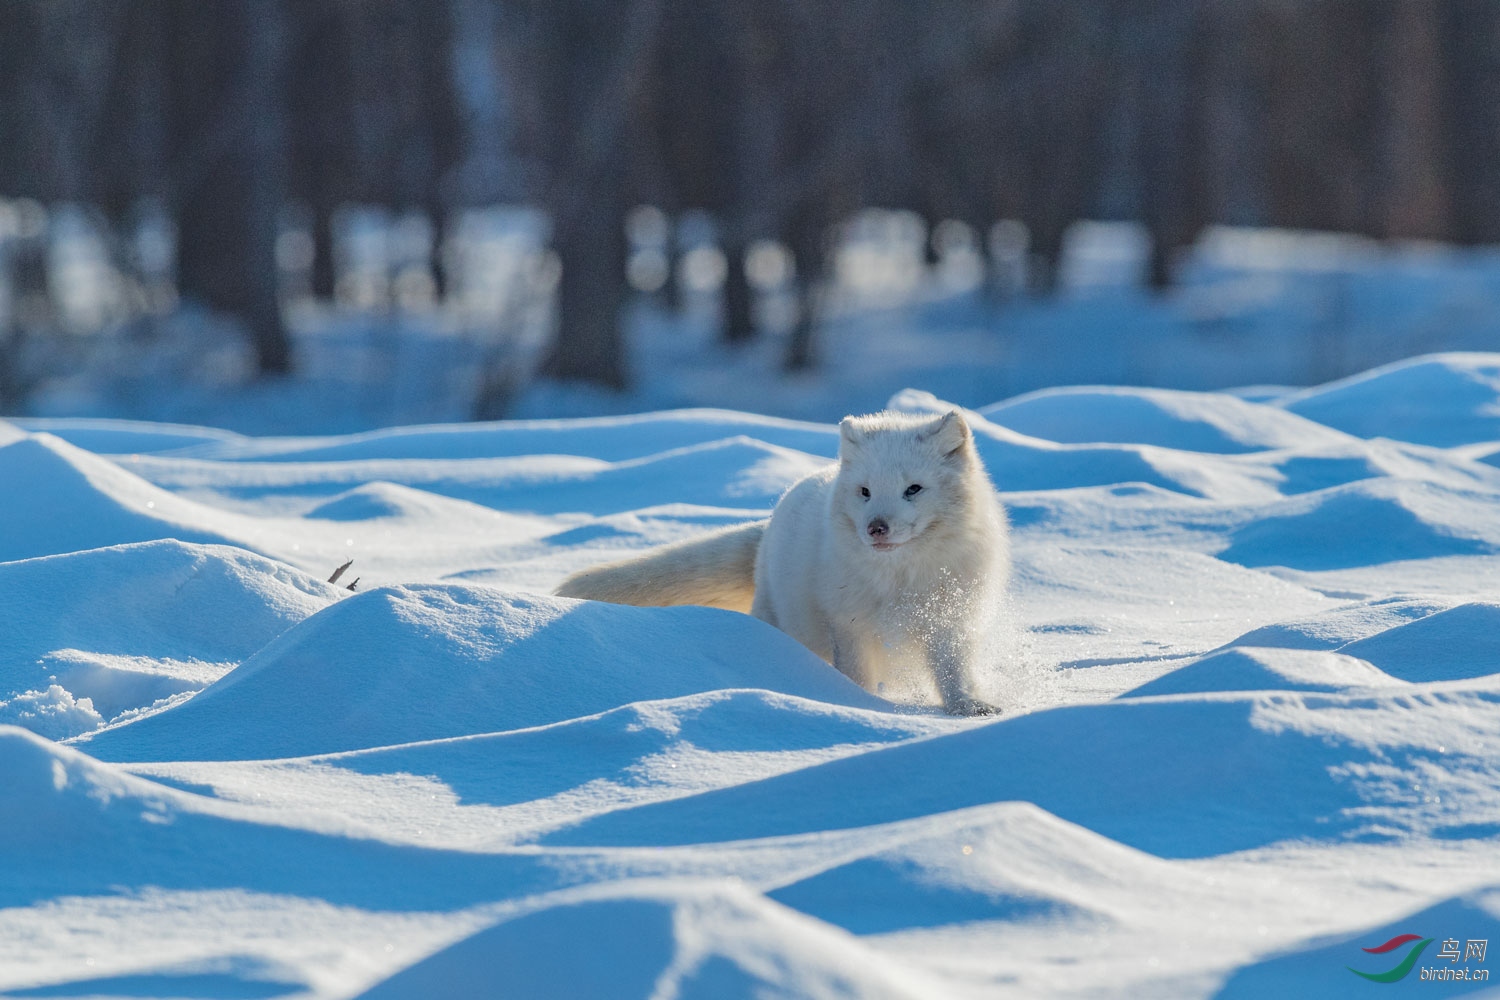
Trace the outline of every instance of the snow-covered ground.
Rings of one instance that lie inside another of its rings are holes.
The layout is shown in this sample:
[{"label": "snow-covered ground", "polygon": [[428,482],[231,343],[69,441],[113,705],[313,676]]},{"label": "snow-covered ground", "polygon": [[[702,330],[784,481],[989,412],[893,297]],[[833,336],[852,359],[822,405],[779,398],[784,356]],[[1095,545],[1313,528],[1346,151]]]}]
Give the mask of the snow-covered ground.
[{"label": "snow-covered ground", "polygon": [[[703,608],[632,609],[546,597],[564,574],[590,563],[766,513],[784,487],[834,454],[835,427],[712,409],[575,420],[408,427],[343,437],[249,438],[218,430],[101,419],[28,419],[0,425],[0,957],[4,996],[209,997],[1315,997],[1473,993],[1488,982],[1424,982],[1425,969],[1490,971],[1473,946],[1500,933],[1500,354],[1440,354],[1308,390],[1225,393],[1090,387],[1044,390],[969,411],[980,448],[1015,523],[1014,635],[996,645],[989,682],[1006,711],[997,719],[959,719],[868,695],[776,630],[745,616]],[[1392,986],[1350,972],[1383,973],[1420,950],[1411,973]],[[930,412],[944,403],[908,390],[892,406]],[[1405,933],[1432,941],[1367,952]]]}]

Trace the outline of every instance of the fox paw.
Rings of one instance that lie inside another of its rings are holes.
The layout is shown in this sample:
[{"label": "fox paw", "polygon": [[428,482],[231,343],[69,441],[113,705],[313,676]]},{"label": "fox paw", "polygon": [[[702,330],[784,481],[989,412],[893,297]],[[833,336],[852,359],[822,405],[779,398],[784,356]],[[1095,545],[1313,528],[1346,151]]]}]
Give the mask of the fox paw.
[{"label": "fox paw", "polygon": [[973,697],[965,696],[949,702],[944,707],[947,713],[958,716],[990,716],[998,713],[996,707]]}]

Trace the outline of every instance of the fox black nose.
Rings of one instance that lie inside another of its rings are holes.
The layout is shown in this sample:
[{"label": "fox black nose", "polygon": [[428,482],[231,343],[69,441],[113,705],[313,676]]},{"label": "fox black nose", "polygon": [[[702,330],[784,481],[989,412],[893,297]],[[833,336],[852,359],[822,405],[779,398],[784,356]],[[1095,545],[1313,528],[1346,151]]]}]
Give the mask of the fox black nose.
[{"label": "fox black nose", "polygon": [[882,538],[889,534],[889,524],[883,519],[876,518],[870,521],[867,528],[868,534],[873,538]]}]

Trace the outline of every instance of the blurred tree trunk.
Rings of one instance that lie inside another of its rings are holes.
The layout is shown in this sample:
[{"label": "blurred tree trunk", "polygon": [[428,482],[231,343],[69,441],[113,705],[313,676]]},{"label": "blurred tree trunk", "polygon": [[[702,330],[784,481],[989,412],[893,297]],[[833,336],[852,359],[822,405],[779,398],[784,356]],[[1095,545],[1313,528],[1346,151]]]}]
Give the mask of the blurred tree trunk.
[{"label": "blurred tree trunk", "polygon": [[557,302],[557,335],[540,373],[554,379],[583,381],[618,390],[627,385],[623,343],[620,330],[621,315],[626,299],[624,279],[627,249],[623,220],[625,207],[618,187],[607,184],[591,189],[592,200],[554,213],[553,245],[561,265]]},{"label": "blurred tree trunk", "polygon": [[783,364],[788,372],[806,371],[816,364],[816,332],[822,317],[822,288],[825,269],[825,232],[812,211],[795,213],[785,227],[783,238],[793,255],[796,270],[797,316],[791,331]]},{"label": "blurred tree trunk", "polygon": [[[665,0],[660,36],[653,53],[643,118],[653,148],[644,151],[647,197],[675,212],[690,208],[711,212],[715,220],[719,245],[729,267],[721,291],[719,335],[722,343],[741,344],[754,338],[753,295],[742,266],[749,239],[760,234],[745,207],[749,198],[745,177],[747,165],[762,166],[744,141],[743,122],[748,95],[745,52],[748,28],[740,5],[704,3],[699,0]],[[680,310],[682,294],[674,268],[662,293],[668,309]],[[677,253],[675,233],[668,233],[669,264],[675,264]]]},{"label": "blurred tree trunk", "polygon": [[310,277],[311,290],[314,297],[330,302],[335,297],[337,274],[333,217],[334,207],[329,199],[320,199],[312,204],[310,223],[312,227],[313,255]]},{"label": "blurred tree trunk", "polygon": [[390,118],[391,163],[384,168],[383,184],[392,192],[394,205],[404,211],[416,209],[426,216],[432,227],[431,254],[426,262],[439,300],[445,294],[447,281],[441,254],[449,212],[448,182],[464,151],[463,129],[454,82],[454,12],[450,2],[430,3],[425,0],[386,0],[391,9],[381,23],[390,74],[384,103]]},{"label": "blurred tree trunk", "polygon": [[806,282],[799,282],[796,287],[798,308],[796,319],[791,330],[786,354],[783,363],[785,370],[793,373],[807,371],[813,368],[817,360],[815,350],[817,325],[819,321],[819,289]]},{"label": "blurred tree trunk", "polygon": [[179,288],[184,295],[239,317],[247,329],[261,375],[285,374],[292,369],[290,342],[281,316],[275,251],[285,190],[281,85],[285,47],[284,13],[281,0],[239,0],[208,5],[183,0],[172,17],[173,109],[172,133],[177,154],[175,180]]},{"label": "blurred tree trunk", "polygon": [[1378,187],[1376,154],[1381,135],[1374,81],[1380,42],[1379,22],[1389,5],[1356,3],[1299,5],[1266,3],[1257,8],[1258,35],[1264,40],[1257,48],[1257,72],[1264,111],[1265,135],[1257,154],[1265,162],[1266,212],[1262,224],[1374,233]]},{"label": "blurred tree trunk", "polygon": [[1386,57],[1382,84],[1385,127],[1381,185],[1384,210],[1378,235],[1397,238],[1444,239],[1453,231],[1443,148],[1449,109],[1442,87],[1442,3],[1438,0],[1396,0],[1385,27]]},{"label": "blurred tree trunk", "polygon": [[552,219],[554,248],[561,264],[555,338],[540,369],[542,375],[620,389],[627,384],[621,314],[627,296],[625,219],[642,101],[647,88],[661,20],[662,0],[622,4],[607,0],[517,0],[506,58],[518,102],[528,107],[531,130],[518,138],[538,153],[547,170],[541,201]]},{"label": "blurred tree trunk", "polygon": [[1202,165],[1203,219],[1231,225],[1254,225],[1265,218],[1264,129],[1259,83],[1255,77],[1252,55],[1262,37],[1255,7],[1248,4],[1209,5],[1202,15],[1203,28],[1198,43],[1201,48],[1198,58],[1201,83],[1194,88],[1200,122],[1197,138]]},{"label": "blurred tree trunk", "polygon": [[733,241],[722,247],[726,262],[726,271],[722,294],[722,339],[729,344],[743,344],[753,339],[756,332],[753,313],[754,296],[746,270],[746,248],[743,242]]},{"label": "blurred tree trunk", "polygon": [[663,307],[672,317],[681,314],[684,304],[684,293],[680,269],[681,244],[678,228],[679,220],[677,216],[669,214],[665,241],[662,249],[666,259],[666,274],[661,293]]},{"label": "blurred tree trunk", "polygon": [[282,318],[276,248],[280,231],[280,217],[286,198],[285,126],[283,92],[287,32],[282,0],[257,0],[248,12],[250,24],[247,36],[247,72],[251,82],[246,111],[250,122],[246,153],[250,175],[247,196],[247,240],[241,265],[245,273],[242,311],[251,330],[260,373],[285,374],[292,370],[291,343]]},{"label": "blurred tree trunk", "polygon": [[449,280],[444,249],[449,234],[448,229],[449,220],[447,207],[443,200],[434,193],[426,202],[424,208],[432,227],[431,257],[429,262],[433,283],[434,300],[441,302],[448,294]]},{"label": "blurred tree trunk", "polygon": [[1201,225],[1198,193],[1202,183],[1192,62],[1199,53],[1194,43],[1196,6],[1186,0],[1163,0],[1130,11],[1130,30],[1136,42],[1130,53],[1142,92],[1139,150],[1141,160],[1142,216],[1152,239],[1146,284],[1159,292],[1173,284],[1175,259],[1191,243]]},{"label": "blurred tree trunk", "polygon": [[285,83],[288,160],[295,166],[288,175],[288,195],[306,209],[313,251],[309,277],[310,291],[315,298],[330,302],[336,294],[337,264],[334,242],[334,213],[341,202],[354,197],[354,84],[351,63],[356,59],[347,22],[353,12],[344,6],[301,4],[288,9],[290,45]]},{"label": "blurred tree trunk", "polygon": [[1463,243],[1500,242],[1500,5],[1490,0],[1453,0],[1442,7],[1442,49],[1446,56],[1442,81],[1445,101],[1452,109],[1442,141],[1447,164],[1445,174],[1450,180],[1452,238]]}]

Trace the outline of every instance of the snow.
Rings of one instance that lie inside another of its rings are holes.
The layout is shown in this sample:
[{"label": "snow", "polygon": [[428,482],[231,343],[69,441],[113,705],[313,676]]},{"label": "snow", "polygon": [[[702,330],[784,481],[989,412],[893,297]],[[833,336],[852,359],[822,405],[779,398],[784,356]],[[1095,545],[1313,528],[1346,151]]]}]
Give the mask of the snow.
[{"label": "snow", "polygon": [[[694,607],[650,610],[502,592],[471,584],[427,584],[380,588],[357,594],[292,627],[191,703],[91,738],[88,750],[107,760],[244,759],[299,756],[527,728],[593,715],[619,705],[733,688],[777,691],[835,704],[873,707],[879,703],[785,635],[741,614]],[[576,688],[556,683],[560,672],[587,674],[588,684]]]},{"label": "snow", "polygon": [[485,995],[500,982],[517,996],[737,996],[921,998],[943,988],[929,977],[890,961],[849,933],[779,905],[735,882],[724,884],[637,887],[594,898],[559,900],[545,908],[506,920],[418,964],[361,995],[370,1000]]},{"label": "snow", "polygon": [[1334,383],[1285,397],[1280,403],[1286,410],[1362,437],[1383,437],[1445,447],[1500,437],[1500,406],[1496,402],[1500,387],[1500,366],[1493,355],[1453,353],[1413,363],[1396,363]]},{"label": "snow", "polygon": [[1031,436],[1069,443],[1100,442],[1149,444],[1210,453],[1244,453],[1286,447],[1338,443],[1344,436],[1294,414],[1214,394],[1161,389],[1099,388],[1045,389],[979,410],[988,419]]},{"label": "snow", "polygon": [[[1003,708],[997,719],[959,719],[864,692],[774,628],[725,610],[620,608],[548,596],[569,571],[768,512],[783,488],[834,455],[836,426],[721,410],[397,428],[341,436],[256,438],[206,428],[91,418],[0,421],[0,993],[7,996],[288,997],[576,996],[1057,997],[1365,996],[1373,988],[1460,994],[1484,983],[1369,984],[1348,970],[1385,971],[1400,958],[1362,951],[1405,932],[1435,938],[1419,965],[1442,968],[1437,941],[1491,939],[1500,921],[1500,355],[1431,354],[1313,389],[1218,392],[1086,386],[1039,390],[968,411],[977,444],[1012,514],[1016,574],[985,678]],[[953,402],[907,389],[890,406],[937,413]]]}]

